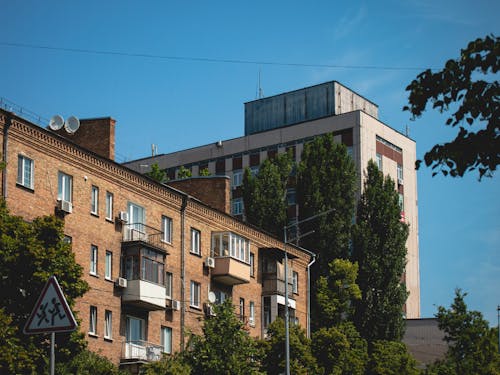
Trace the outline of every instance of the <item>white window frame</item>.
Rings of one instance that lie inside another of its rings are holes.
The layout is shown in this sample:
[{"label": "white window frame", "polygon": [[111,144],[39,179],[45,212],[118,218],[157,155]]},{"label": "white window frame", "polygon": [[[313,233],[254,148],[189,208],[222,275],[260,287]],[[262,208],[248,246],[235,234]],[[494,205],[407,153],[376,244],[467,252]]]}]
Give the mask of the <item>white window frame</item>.
[{"label": "white window frame", "polygon": [[383,158],[382,154],[378,153],[376,153],[376,162],[377,166],[380,171],[383,171]]},{"label": "white window frame", "polygon": [[170,327],[162,326],[161,329],[161,335],[160,340],[162,348],[163,353],[170,354],[172,353],[172,328]]},{"label": "white window frame", "polygon": [[403,181],[403,166],[401,164],[397,164],[397,175],[398,181]]},{"label": "white window frame", "polygon": [[255,268],[254,270],[255,262],[255,254],[251,252],[249,256],[250,271],[250,275],[251,277],[255,277]]},{"label": "white window frame", "polygon": [[173,225],[172,220],[171,218],[166,216],[162,216],[162,228],[163,234],[162,241],[167,243],[170,244],[172,243],[172,228],[173,230],[172,223]]},{"label": "white window frame", "polygon": [[58,200],[64,200],[62,201],[72,202],[72,176],[60,171],[58,173]]},{"label": "white window frame", "polygon": [[200,298],[201,288],[201,284],[195,281],[191,281],[190,286],[190,305],[191,307],[200,308],[200,304],[201,296]]},{"label": "white window frame", "polygon": [[34,186],[34,161],[31,159],[23,155],[18,155],[18,168],[17,183],[25,187],[33,190]]},{"label": "white window frame", "polygon": [[106,209],[105,218],[112,221],[113,219],[113,195],[111,192],[107,191],[106,194],[106,200],[105,205],[106,203],[105,211]]},{"label": "white window frame", "polygon": [[398,201],[400,208],[401,212],[404,212],[404,195],[400,193],[398,193]]},{"label": "white window frame", "polygon": [[91,245],[90,254],[90,269],[89,273],[92,275],[93,275],[97,276],[98,272],[98,247],[94,245]]},{"label": "white window frame", "polygon": [[110,340],[112,339],[112,311],[108,310],[105,310],[104,329],[104,338]]},{"label": "white window frame", "polygon": [[245,299],[241,297],[240,296],[239,303],[239,312],[240,320],[244,321],[245,315]]},{"label": "white window frame", "polygon": [[88,333],[92,335],[97,335],[97,307],[95,306],[90,306],[89,315],[89,331]]},{"label": "white window frame", "polygon": [[97,186],[93,185],[92,184],[91,191],[91,213],[95,215],[98,215],[99,195],[99,189]]},{"label": "white window frame", "polygon": [[242,215],[243,213],[243,198],[234,198],[231,203],[231,207],[232,215]]},{"label": "white window frame", "polygon": [[242,185],[243,177],[243,171],[241,170],[235,170],[237,171],[233,171],[232,182],[232,188],[234,188],[238,187]]},{"label": "white window frame", "polygon": [[200,243],[201,241],[201,232],[195,228],[191,228],[191,247],[190,251],[192,254],[201,255]]},{"label": "white window frame", "polygon": [[108,280],[112,280],[112,263],[113,255],[111,251],[110,250],[106,250],[105,263],[105,279]]},{"label": "white window frame", "polygon": [[294,294],[298,294],[298,276],[299,278],[298,272],[294,271],[292,273],[292,291]]},{"label": "white window frame", "polygon": [[251,325],[255,325],[255,305],[254,301],[250,301],[249,304],[249,324]]},{"label": "white window frame", "polygon": [[165,275],[165,288],[166,298],[168,299],[172,299],[173,283],[173,274],[170,272],[166,272]]}]

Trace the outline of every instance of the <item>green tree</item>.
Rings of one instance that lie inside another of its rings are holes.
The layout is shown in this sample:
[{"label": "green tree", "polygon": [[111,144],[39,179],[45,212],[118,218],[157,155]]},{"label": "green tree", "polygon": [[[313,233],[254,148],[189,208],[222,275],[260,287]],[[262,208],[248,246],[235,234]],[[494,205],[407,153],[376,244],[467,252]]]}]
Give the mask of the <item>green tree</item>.
[{"label": "green tree", "polygon": [[208,169],[209,168],[203,168],[205,169],[201,169],[199,172],[199,176],[210,176],[211,174]]},{"label": "green tree", "polygon": [[[51,275],[56,276],[70,306],[74,306],[75,299],[82,296],[88,289],[88,284],[81,279],[82,267],[76,263],[70,244],[64,241],[63,222],[52,216],[37,218],[31,223],[27,223],[20,217],[10,215],[3,200],[0,204],[0,289],[2,293],[0,324],[9,324],[9,329],[3,332],[5,340],[0,341],[0,373],[43,373],[48,361],[50,341],[42,334],[26,336],[22,332],[22,328],[25,324],[46,282]],[[79,330],[72,333],[57,333],[56,338],[56,359],[63,362],[80,352],[85,346],[85,341]]]},{"label": "green tree", "polygon": [[[491,176],[496,169],[500,161],[500,110],[499,106],[500,88],[496,75],[500,67],[500,38],[492,35],[470,42],[466,48],[461,50],[460,58],[448,60],[442,70],[434,73],[429,69],[418,75],[416,79],[411,82],[406,89],[409,93],[409,106],[405,106],[402,110],[409,111],[414,117],[420,117],[426,109],[428,102],[432,103],[432,108],[441,112],[450,110],[454,111],[446,121],[446,125],[454,127],[458,125],[460,129],[455,139],[450,142],[433,146],[424,156],[425,164],[433,169],[439,168],[444,175],[463,176],[465,172],[478,169],[480,178],[484,176]],[[479,130],[471,131],[468,127],[479,124]],[[417,169],[421,163],[420,159],[417,163]]]},{"label": "green tree", "polygon": [[352,322],[344,322],[337,326],[328,327],[323,327],[313,333],[312,340],[312,351],[319,365],[325,374],[330,374],[339,375],[343,374],[356,375],[363,375],[368,361],[367,343],[358,333]]},{"label": "green tree", "polygon": [[[320,369],[311,351],[311,342],[306,336],[305,331],[297,325],[291,324],[289,328],[290,360],[290,372],[297,375],[304,374],[320,374]],[[269,338],[266,341],[262,342],[265,352],[264,358],[262,362],[264,371],[268,374],[281,374],[285,372],[285,324],[283,319],[277,318],[274,322],[269,325],[267,333]]]},{"label": "green tree", "polygon": [[160,183],[165,183],[168,179],[164,170],[161,170],[158,164],[154,162],[151,166],[151,170],[149,172],[145,173],[145,175],[151,178]]},{"label": "green tree", "polygon": [[408,352],[405,344],[401,342],[393,341],[377,340],[372,343],[371,348],[370,360],[368,365],[367,374],[372,375],[417,375],[420,373],[416,366],[416,361]]},{"label": "green tree", "polygon": [[408,234],[408,225],[400,221],[400,215],[401,209],[398,202],[398,194],[395,189],[394,183],[390,177],[384,177],[374,162],[370,160],[368,164],[363,193],[358,204],[357,221],[353,230],[353,260],[359,264],[359,273],[357,281],[362,293],[362,298],[355,303],[356,308],[354,320],[355,324],[362,336],[370,342],[374,340],[401,340],[404,333],[404,326],[403,307],[408,295],[405,285],[401,280],[405,267],[406,249],[405,245]]},{"label": "green tree", "polygon": [[192,173],[190,169],[186,168],[183,166],[181,166],[178,171],[178,179],[184,179],[192,177]]},{"label": "green tree", "polygon": [[160,361],[152,362],[143,366],[141,374],[146,375],[190,375],[192,371],[191,367],[187,361],[186,357],[182,351],[181,353],[177,353],[171,356],[164,356]]},{"label": "green tree", "polygon": [[249,336],[248,332],[244,330],[243,324],[237,317],[235,313],[230,299],[226,299],[223,304],[213,305],[215,316],[205,319],[202,330],[204,336],[199,336],[193,335],[190,340],[189,346],[189,351],[185,353],[187,361],[191,366],[193,374],[258,374],[260,366],[261,353],[255,340]]},{"label": "green tree", "polygon": [[287,203],[286,194],[289,177],[293,167],[291,155],[287,153],[277,155],[275,158],[265,160],[260,167],[258,173],[254,178],[248,168],[245,170],[244,175],[242,189],[246,220],[250,223],[257,226],[274,235],[281,238],[283,234],[283,228],[286,224],[287,220]]},{"label": "green tree", "polygon": [[318,272],[313,273],[319,276],[329,274],[329,264],[333,259],[340,258],[348,259],[350,251],[351,227],[354,214],[356,185],[357,177],[353,160],[348,154],[346,146],[335,142],[332,134],[328,134],[305,144],[298,170],[297,181],[297,198],[300,209],[299,219],[302,220],[323,212],[333,210],[328,214],[300,226],[302,234],[314,229],[314,235],[305,237],[303,241],[306,248],[314,249],[319,255],[316,268]]},{"label": "green tree", "polygon": [[318,313],[314,318],[320,322],[318,325],[324,327],[335,326],[352,317],[353,311],[353,301],[361,299],[361,292],[359,287],[356,283],[358,272],[358,267],[357,263],[352,263],[348,260],[340,259],[334,259],[329,266],[330,268],[328,276],[321,276],[318,280],[316,291],[316,297],[319,308]]},{"label": "green tree", "polygon": [[498,330],[489,328],[488,323],[479,311],[469,311],[464,299],[467,294],[458,289],[455,292],[455,298],[449,309],[439,305],[436,316],[438,320],[438,326],[445,334],[444,340],[450,344],[444,360],[430,367],[427,373],[440,375],[449,374],[477,375],[496,374],[500,374],[500,356],[498,352]]},{"label": "green tree", "polygon": [[78,354],[69,361],[65,363],[56,363],[55,373],[58,375],[72,375],[76,374],[81,375],[129,375],[129,372],[119,370],[117,366],[108,359],[98,354],[88,350],[84,350]]}]

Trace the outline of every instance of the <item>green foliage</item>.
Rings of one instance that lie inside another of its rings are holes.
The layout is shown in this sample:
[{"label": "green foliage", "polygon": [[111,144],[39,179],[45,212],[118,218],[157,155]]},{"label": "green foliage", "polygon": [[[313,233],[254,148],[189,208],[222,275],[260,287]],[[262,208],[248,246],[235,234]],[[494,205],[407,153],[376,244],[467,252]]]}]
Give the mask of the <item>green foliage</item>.
[{"label": "green foliage", "polygon": [[306,233],[314,229],[314,235],[305,237],[303,241],[305,247],[313,250],[319,254],[316,268],[319,270],[318,275],[327,275],[329,271],[329,264],[333,259],[340,258],[348,259],[350,249],[352,219],[354,215],[356,184],[357,179],[354,162],[347,152],[345,145],[335,142],[332,134],[328,134],[305,144],[298,170],[297,181],[297,199],[300,206],[300,214],[299,221],[333,209],[331,213],[301,225],[301,232]]},{"label": "green foliage", "polygon": [[[469,43],[467,48],[463,49],[459,58],[455,60],[447,60],[444,69],[433,74],[429,68],[417,76],[406,89],[409,93],[409,105],[402,109],[408,111],[415,117],[420,117],[426,109],[428,103],[432,102],[432,108],[441,112],[450,110],[455,111],[446,121],[446,125],[454,126],[461,124],[460,129],[455,139],[450,142],[436,145],[424,155],[425,164],[433,169],[439,168],[444,175],[457,176],[463,176],[465,172],[478,168],[480,178],[484,176],[491,176],[496,169],[500,161],[500,110],[499,106],[500,88],[496,74],[500,67],[500,38],[492,35],[484,38],[479,38]],[[475,132],[465,128],[479,122],[482,127]],[[418,168],[422,161],[417,161]]]},{"label": "green foliage", "polygon": [[361,298],[361,291],[356,283],[356,279],[358,275],[358,265],[347,260],[339,259],[335,259],[330,264],[329,275],[320,277],[317,283],[316,294],[317,301],[319,308],[318,313],[315,317],[319,322],[319,326],[327,327],[340,324],[343,320],[352,317],[353,309],[352,301],[357,300]]},{"label": "green foliage", "polygon": [[56,363],[56,369],[55,373],[58,375],[71,375],[75,374],[82,375],[127,375],[131,373],[125,371],[121,371],[109,360],[107,358],[88,350],[84,350],[74,357],[67,363]]},{"label": "green foliage", "polygon": [[445,334],[445,340],[450,345],[444,361],[439,362],[428,369],[428,374],[454,374],[473,375],[500,374],[500,356],[498,353],[498,333],[496,329],[490,329],[488,323],[479,311],[469,311],[464,299],[467,294],[458,289],[455,292],[455,298],[449,309],[439,306],[436,316],[438,320],[439,327]]},{"label": "green foliage", "polygon": [[244,175],[242,189],[246,220],[250,223],[257,226],[274,235],[281,238],[283,234],[283,229],[286,224],[287,218],[287,204],[286,197],[287,185],[293,165],[291,155],[287,153],[277,155],[275,158],[265,160],[260,167],[258,174],[254,178],[248,168],[245,170]]},{"label": "green foliage", "polygon": [[[82,267],[77,264],[70,245],[63,241],[63,222],[52,216],[37,218],[31,223],[25,222],[22,218],[10,215],[3,201],[0,205],[0,289],[2,293],[1,307],[3,311],[0,321],[4,324],[9,321],[10,329],[5,332],[6,341],[0,341],[0,350],[1,354],[0,373],[16,366],[24,369],[18,373],[42,373],[47,363],[50,345],[46,335],[35,335],[27,336],[22,333],[22,328],[25,324],[46,282],[51,275],[55,274],[71,308],[74,304],[75,299],[82,296],[88,289],[88,284],[81,279]],[[81,333],[77,331],[72,333],[60,333],[56,335],[56,355],[59,361],[65,361],[71,356],[75,355],[84,348],[85,342]],[[23,359],[23,363],[9,363],[9,358]]]},{"label": "green foliage", "polygon": [[191,366],[193,374],[259,374],[261,353],[255,340],[251,338],[243,328],[243,324],[236,316],[230,299],[226,299],[223,304],[214,305],[215,317],[211,317],[205,320],[203,326],[203,336],[192,336],[190,340],[189,351],[185,353],[187,362]]},{"label": "green foliage", "polygon": [[142,375],[190,375],[192,370],[190,365],[188,364],[184,353],[178,353],[171,356],[164,356],[160,361],[152,362],[143,366],[141,370],[142,370]]},{"label": "green foliage", "polygon": [[391,341],[379,340],[373,342],[367,374],[372,375],[417,375],[420,373],[416,366],[416,361],[408,352],[405,344],[401,342]]},{"label": "green foliage", "polygon": [[[297,325],[292,324],[289,326],[290,360],[290,372],[293,374],[320,374],[320,369],[317,365],[316,360],[312,354],[311,349],[311,342],[306,336],[305,331]],[[274,322],[269,325],[267,333],[269,338],[263,342],[265,353],[263,364],[263,368],[267,374],[280,374],[285,372],[285,324],[283,319],[277,318]]]},{"label": "green foliage", "polygon": [[178,171],[178,175],[177,178],[180,179],[184,179],[192,177],[192,173],[190,169],[186,168],[183,166],[181,166]]},{"label": "green foliage", "polygon": [[210,176],[211,174],[208,169],[209,168],[206,168],[199,171],[199,176]]},{"label": "green foliage", "polygon": [[398,194],[395,189],[394,183],[390,177],[384,177],[374,162],[370,160],[368,164],[364,190],[358,205],[357,222],[353,231],[353,260],[359,264],[359,273],[357,282],[362,292],[362,299],[356,302],[355,324],[362,336],[370,342],[374,340],[401,340],[404,333],[404,326],[403,307],[408,295],[404,284],[401,280],[405,267],[406,249],[405,245],[408,234],[408,225],[400,221],[400,207],[398,201]]},{"label": "green foliage", "polygon": [[145,173],[145,175],[160,183],[165,183],[168,179],[164,170],[161,170],[158,164],[154,162],[151,166],[151,170],[149,172]]},{"label": "green foliage", "polygon": [[354,326],[351,322],[344,322],[337,327],[321,328],[313,334],[312,341],[312,351],[319,365],[325,374],[330,374],[339,375],[343,374],[356,375],[363,375],[368,361],[367,343],[359,334]]}]

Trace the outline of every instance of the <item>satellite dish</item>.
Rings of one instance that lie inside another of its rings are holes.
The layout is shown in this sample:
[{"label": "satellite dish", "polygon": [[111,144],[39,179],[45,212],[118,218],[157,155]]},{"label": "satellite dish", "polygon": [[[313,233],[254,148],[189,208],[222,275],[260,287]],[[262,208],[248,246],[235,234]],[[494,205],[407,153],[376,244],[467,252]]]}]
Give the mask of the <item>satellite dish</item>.
[{"label": "satellite dish", "polygon": [[216,301],[216,297],[215,293],[211,291],[211,292],[208,293],[208,299],[210,303],[214,303]]},{"label": "satellite dish", "polygon": [[80,121],[74,116],[69,116],[64,124],[66,130],[69,134],[73,134],[74,133],[79,129],[80,125]]},{"label": "satellite dish", "polygon": [[55,116],[52,116],[49,122],[49,128],[52,130],[56,131],[61,129],[64,125],[64,120],[62,116],[58,115],[53,115]]}]

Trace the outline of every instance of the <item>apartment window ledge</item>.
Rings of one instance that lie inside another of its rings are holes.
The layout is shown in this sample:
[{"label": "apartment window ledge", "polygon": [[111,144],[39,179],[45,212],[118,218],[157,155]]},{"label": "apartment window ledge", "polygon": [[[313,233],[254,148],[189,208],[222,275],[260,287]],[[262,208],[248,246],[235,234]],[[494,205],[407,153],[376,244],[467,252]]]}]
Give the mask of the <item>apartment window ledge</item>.
[{"label": "apartment window ledge", "polygon": [[89,272],[89,275],[97,278],[101,278],[100,277],[99,275],[95,273]]},{"label": "apartment window ledge", "polygon": [[109,343],[113,342],[113,338],[109,337],[104,337],[104,341],[111,342]]},{"label": "apartment window ledge", "polygon": [[95,338],[99,338],[99,335],[95,334],[97,333],[88,332],[88,336]]},{"label": "apartment window ledge", "polygon": [[105,220],[110,223],[114,223],[114,220],[111,218],[106,217]]},{"label": "apartment window ledge", "polygon": [[34,193],[34,189],[30,187],[28,187],[22,184],[18,183],[16,183],[16,186],[21,189],[31,193]]},{"label": "apartment window ledge", "polygon": [[114,282],[112,278],[106,277],[105,276],[104,280],[110,282]]},{"label": "apartment window ledge", "polygon": [[201,252],[200,250],[200,253],[197,253],[190,251],[190,254],[196,256],[200,258],[202,257]]},{"label": "apartment window ledge", "polygon": [[91,216],[98,218],[99,218],[99,214],[94,212],[90,212]]},{"label": "apartment window ledge", "polygon": [[200,306],[196,306],[190,305],[190,309],[196,310],[198,311],[202,311],[202,308]]}]

